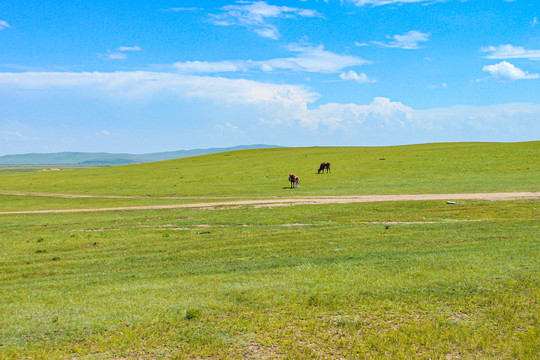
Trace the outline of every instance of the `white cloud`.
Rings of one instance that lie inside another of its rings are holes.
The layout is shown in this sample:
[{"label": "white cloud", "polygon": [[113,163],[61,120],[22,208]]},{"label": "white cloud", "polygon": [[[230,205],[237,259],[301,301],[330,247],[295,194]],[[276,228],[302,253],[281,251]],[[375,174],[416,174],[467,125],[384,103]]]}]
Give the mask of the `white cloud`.
[{"label": "white cloud", "polygon": [[431,3],[436,2],[441,0],[348,0],[346,1],[354,3],[357,6],[359,7],[367,5],[378,6],[393,4],[412,3],[427,2]]},{"label": "white cloud", "polygon": [[203,10],[202,8],[192,7],[172,7],[174,8],[169,8],[161,11],[179,12],[183,12],[196,11]]},{"label": "white cloud", "polygon": [[34,136],[25,134],[30,134],[36,131],[31,127],[25,124],[15,121],[6,121],[4,122],[0,122],[0,139],[6,142],[13,143],[29,141],[34,141],[41,140],[41,138]]},{"label": "white cloud", "polygon": [[15,139],[23,139],[25,138],[21,133],[16,131],[12,131],[0,130],[0,135],[1,135],[3,140],[8,141]]},{"label": "white cloud", "polygon": [[504,61],[497,64],[484,66],[482,70],[491,74],[494,79],[504,81],[509,81],[527,79],[536,79],[540,77],[539,74],[530,74],[516,67],[512,64],[508,62]]},{"label": "white cloud", "polygon": [[95,96],[102,94],[107,97],[118,98],[132,100],[148,99],[159,96],[164,93],[174,94],[183,98],[200,98],[224,103],[243,104],[280,104],[285,107],[292,106],[303,106],[316,100],[320,95],[307,90],[303,86],[293,85],[272,84],[240,79],[229,79],[217,77],[196,76],[167,73],[137,71],[135,72],[113,72],[109,73],[101,72],[35,72],[13,73],[0,73],[0,89],[64,90],[70,92],[77,90]]},{"label": "white cloud", "polygon": [[[348,104],[331,103],[312,108],[307,108],[295,115],[298,125],[317,133],[332,132],[341,132],[351,139],[362,137],[366,143],[376,138],[379,144],[416,143],[446,141],[514,141],[537,140],[534,136],[540,131],[540,104],[520,103],[499,104],[484,106],[474,106],[462,105],[440,108],[417,110],[400,102],[377,96],[370,104],[363,105],[354,103]],[[264,121],[274,126],[295,126],[297,123],[277,122]]]},{"label": "white cloud", "polygon": [[[228,111],[235,115],[235,123],[223,119],[221,129],[244,135],[259,127],[294,133],[305,134],[306,128],[317,135],[328,137],[330,133],[356,144],[389,144],[446,141],[518,141],[531,140],[540,130],[540,104],[515,103],[484,106],[462,106],[417,110],[401,102],[378,96],[367,104],[350,103],[346,104],[328,103],[316,104],[320,96],[302,86],[281,84],[269,84],[246,80],[234,80],[217,77],[198,76],[139,71],[106,73],[98,72],[67,73],[51,72],[0,73],[0,91],[17,95],[19,89],[34,90],[30,93],[48,94],[55,97],[62,92],[76,97],[101,98],[108,104],[112,101],[127,107],[132,103],[151,102],[159,99],[160,106],[167,104],[176,107],[181,102]],[[18,143],[30,137],[22,135],[30,131],[13,122],[4,126],[0,123],[0,138],[11,143]],[[109,133],[99,127],[95,132],[106,138]]]},{"label": "white cloud", "polygon": [[495,138],[499,141],[513,141],[538,140],[534,137],[540,130],[540,104],[522,103],[509,103],[483,106],[460,105],[443,108],[435,108],[423,110],[415,110],[411,118],[431,135],[431,141],[491,141]]},{"label": "white cloud", "polygon": [[118,48],[118,51],[124,52],[131,51],[141,51],[142,49],[138,46],[122,46]]},{"label": "white cloud", "polygon": [[241,131],[239,127],[234,125],[229,122],[224,123],[226,124],[220,125],[216,125],[216,127],[217,129],[231,132],[236,133],[240,133]]},{"label": "white cloud", "polygon": [[364,144],[377,139],[373,144],[386,144],[469,141],[515,141],[538,140],[534,136],[540,132],[540,104],[520,103],[499,104],[484,106],[474,106],[462,105],[440,108],[417,110],[400,102],[392,101],[387,98],[375,98],[369,105],[332,103],[321,105],[313,109],[307,109],[299,118],[299,125],[318,133],[333,132],[341,132],[353,142],[355,138],[363,139]]},{"label": "white cloud", "polygon": [[4,28],[9,28],[10,26],[6,21],[0,20],[0,31],[6,29]]},{"label": "white cloud", "polygon": [[117,51],[112,51],[108,50],[108,52],[102,56],[110,60],[122,60],[122,61],[127,59],[127,54],[126,56],[125,52],[137,51],[141,51],[142,49],[138,46],[134,45],[136,46],[120,46]]},{"label": "white cloud", "polygon": [[377,81],[375,80],[367,77],[367,75],[363,73],[359,74],[352,70],[348,70],[350,71],[346,72],[340,74],[340,78],[344,80],[353,80],[360,83],[372,83]]},{"label": "white cloud", "polygon": [[[186,100],[197,99],[233,106],[238,106],[245,111],[255,111],[259,114],[252,117],[260,123],[275,124],[282,126],[298,126],[313,129],[323,126],[333,129],[344,129],[348,127],[356,127],[362,124],[369,127],[389,126],[394,123],[401,127],[409,117],[412,109],[398,102],[393,102],[385,98],[375,98],[373,102],[367,105],[330,103],[313,108],[309,108],[320,96],[302,86],[292,85],[263,83],[247,80],[138,71],[139,72],[116,72],[110,73],[94,72],[72,73],[50,72],[0,73],[0,90],[27,89],[57,92],[61,91],[93,97],[100,96],[107,100],[132,101],[150,101],[154,99],[164,99],[165,94],[174,95]],[[228,129],[233,131],[235,125],[231,124]]]},{"label": "white cloud", "polygon": [[538,25],[539,24],[538,17],[534,17],[532,21],[530,22],[532,27],[534,27]]},{"label": "white cloud", "polygon": [[280,36],[279,31],[276,26],[270,25],[266,25],[266,26],[259,28],[254,29],[253,31],[257,34],[262,37],[277,40]]},{"label": "white cloud", "polygon": [[289,50],[298,54],[296,57],[269,60],[264,62],[265,67],[277,69],[287,69],[310,72],[333,73],[338,72],[347,67],[361,65],[369,63],[368,61],[352,55],[340,55],[324,50],[322,45],[317,47],[305,46],[293,44],[287,47]]},{"label": "white cloud", "polygon": [[277,27],[267,22],[267,18],[285,18],[308,17],[314,17],[319,16],[318,12],[314,10],[282,6],[270,5],[263,1],[247,2],[249,1],[243,1],[236,5],[228,5],[221,8],[222,13],[210,15],[210,20],[213,24],[223,26],[231,26],[233,25],[245,27],[263,37],[271,39],[278,39],[280,35]]},{"label": "white cloud", "polygon": [[361,127],[365,129],[377,129],[383,127],[392,127],[396,126],[400,128],[405,127],[406,121],[410,119],[414,109],[399,102],[392,102],[389,98],[377,97],[368,105],[331,103],[322,105],[314,109],[307,109],[298,115],[298,119],[301,126],[316,129],[321,125],[327,126],[330,130],[347,130]]},{"label": "white cloud", "polygon": [[250,69],[255,69],[267,72],[279,70],[288,70],[302,72],[327,73],[336,73],[348,67],[362,65],[370,62],[352,55],[343,55],[337,54],[324,50],[323,46],[316,47],[294,44],[288,46],[288,50],[297,54],[293,57],[272,59],[261,61],[241,60],[235,61],[208,62],[192,61],[175,63],[174,66],[177,70],[183,73],[206,73],[247,71]]},{"label": "white cloud", "polygon": [[365,43],[355,42],[355,46],[360,47],[370,46],[369,45],[369,43]]},{"label": "white cloud", "polygon": [[224,61],[218,62],[196,61],[189,61],[185,62],[178,62],[173,65],[178,72],[185,73],[209,73],[228,72],[232,72],[247,71],[248,67],[246,66],[246,62],[240,61]]},{"label": "white cloud", "polygon": [[447,83],[444,83],[444,82],[438,85],[432,85],[426,86],[430,89],[446,88],[447,87]]},{"label": "white cloud", "polygon": [[540,60],[540,50],[528,50],[523,47],[515,46],[508,44],[509,45],[490,46],[481,48],[481,52],[488,53],[485,58],[494,59],[502,59],[525,58],[531,60]]},{"label": "white cloud", "polygon": [[410,49],[420,49],[419,43],[428,41],[430,34],[421,32],[420,31],[412,30],[407,33],[400,35],[387,36],[388,39],[393,39],[393,41],[387,42],[372,42],[381,46],[393,48]]},{"label": "white cloud", "polygon": [[127,55],[121,52],[111,52],[110,50],[104,55],[107,59],[114,60],[125,60],[127,57]]}]

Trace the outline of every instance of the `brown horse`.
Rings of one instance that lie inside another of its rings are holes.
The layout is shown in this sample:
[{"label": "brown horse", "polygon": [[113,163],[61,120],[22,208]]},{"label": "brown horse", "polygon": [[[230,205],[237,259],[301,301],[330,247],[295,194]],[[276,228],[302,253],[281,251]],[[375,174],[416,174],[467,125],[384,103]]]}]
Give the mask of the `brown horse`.
[{"label": "brown horse", "polygon": [[296,174],[292,173],[290,175],[289,173],[289,178],[288,178],[291,184],[291,188],[298,187],[299,187],[299,184],[300,180],[298,176]]},{"label": "brown horse", "polygon": [[330,172],[330,163],[326,162],[322,162],[324,163],[321,163],[319,168],[318,170],[318,174],[322,173],[321,172],[322,170],[323,174],[325,169],[327,173]]}]

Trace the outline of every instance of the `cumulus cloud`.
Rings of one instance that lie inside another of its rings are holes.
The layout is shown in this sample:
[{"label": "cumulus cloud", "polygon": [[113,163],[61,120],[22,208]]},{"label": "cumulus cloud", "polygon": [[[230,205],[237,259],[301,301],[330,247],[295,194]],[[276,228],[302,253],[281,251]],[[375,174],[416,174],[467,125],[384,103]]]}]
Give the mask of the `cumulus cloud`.
[{"label": "cumulus cloud", "polygon": [[502,81],[508,81],[528,79],[536,79],[540,77],[539,74],[531,74],[516,67],[512,64],[508,62],[504,61],[497,64],[484,66],[482,70],[491,74],[494,79]]},{"label": "cumulus cloud", "polygon": [[420,31],[412,30],[407,33],[400,35],[387,36],[388,39],[393,39],[389,42],[372,42],[375,44],[382,46],[391,48],[412,49],[419,49],[420,47],[419,43],[424,42],[428,42],[430,34],[421,32]]},{"label": "cumulus cloud", "polygon": [[448,107],[417,110],[400,102],[391,100],[380,96],[368,104],[348,104],[330,103],[306,110],[299,119],[298,125],[311,129],[314,133],[339,132],[352,141],[356,138],[373,145],[433,142],[474,141],[515,141],[538,140],[534,137],[540,130],[540,104],[522,103],[515,103],[480,106],[461,105]]},{"label": "cumulus cloud", "polygon": [[[479,106],[462,105],[440,108],[417,110],[400,102],[377,96],[370,104],[349,104],[331,103],[305,109],[297,114],[298,126],[307,128],[316,133],[322,133],[326,131],[341,132],[349,139],[362,138],[367,144],[373,139],[379,139],[374,144],[409,143],[457,141],[499,141],[516,141],[535,140],[534,135],[540,131],[540,104],[522,103],[514,103]],[[285,122],[271,124],[281,126],[296,125]]]},{"label": "cumulus cloud", "polygon": [[359,83],[372,83],[377,81],[375,80],[370,78],[365,74],[364,73],[358,74],[354,71],[352,70],[347,71],[349,72],[345,72],[340,74],[340,78],[344,80],[351,80],[355,81]]},{"label": "cumulus cloud", "polygon": [[4,28],[9,28],[10,26],[6,21],[0,20],[0,31],[6,29]]},{"label": "cumulus cloud", "polygon": [[280,36],[278,28],[274,25],[267,22],[268,18],[285,18],[314,17],[319,16],[318,12],[314,10],[283,6],[270,5],[263,1],[256,1],[254,2],[238,2],[238,5],[228,5],[221,8],[221,14],[210,14],[210,20],[213,24],[223,26],[243,26],[263,37],[271,39],[278,39]]},{"label": "cumulus cloud", "polygon": [[376,129],[384,127],[395,127],[404,128],[406,123],[410,119],[414,109],[399,102],[392,102],[390,99],[382,97],[376,97],[369,105],[361,105],[353,103],[347,104],[334,103],[324,104],[314,109],[306,109],[305,112],[298,115],[299,119],[300,125],[308,128],[315,129],[321,125],[325,125],[332,130],[346,130],[359,127],[360,125],[365,129]]},{"label": "cumulus cloud", "polygon": [[413,121],[421,126],[426,135],[430,137],[430,141],[492,141],[496,139],[500,141],[514,141],[537,140],[534,136],[540,129],[540,123],[538,119],[540,115],[540,104],[526,103],[507,103],[481,106],[459,105],[442,108],[435,108],[423,110],[415,110],[412,115]]},{"label": "cumulus cloud", "polygon": [[[253,118],[259,119],[259,123],[276,124],[283,126],[298,126],[302,128],[317,129],[320,125],[332,129],[345,129],[361,125],[368,128],[376,128],[394,125],[402,127],[410,116],[412,109],[399,102],[393,102],[386,98],[375,98],[373,102],[367,105],[330,103],[312,107],[321,96],[299,85],[272,84],[240,79],[228,79],[224,78],[138,71],[139,72],[83,72],[79,73],[49,72],[0,73],[0,90],[27,89],[48,92],[54,90],[55,95],[60,91],[94,97],[101,96],[108,101],[117,99],[123,102],[130,101],[150,101],[154,99],[163,99],[165,94],[173,95],[186,100],[195,99],[230,106],[248,107],[259,114]],[[234,130],[235,125],[225,126],[226,130]]]},{"label": "cumulus cloud", "polygon": [[486,58],[493,59],[504,59],[525,58],[531,60],[540,60],[540,50],[528,50],[523,47],[506,44],[508,45],[490,46],[481,48],[481,52],[487,53]]},{"label": "cumulus cloud", "polygon": [[[214,77],[138,71],[105,73],[101,72],[46,72],[0,73],[0,91],[18,93],[12,90],[33,90],[32,93],[52,93],[56,96],[63,91],[69,95],[95,98],[100,97],[106,102],[117,101],[127,106],[132,102],[170,101],[176,107],[180,99],[189,103],[194,99],[206,106],[229,108],[234,107],[248,114],[239,124],[223,121],[220,129],[243,135],[246,121],[252,121],[253,125],[272,128],[294,128],[300,132],[307,130],[320,134],[330,131],[340,133],[349,139],[357,136],[367,143],[373,139],[383,143],[450,141],[515,141],[527,140],[526,135],[537,134],[540,129],[540,104],[507,104],[484,106],[458,106],[421,110],[416,110],[406,104],[384,97],[376,97],[368,104],[350,103],[320,103],[320,95],[302,86],[294,85],[262,83],[254,81]],[[0,127],[0,138],[18,141],[24,136],[19,126]],[[105,130],[99,129],[101,137],[111,135]]]},{"label": "cumulus cloud", "polygon": [[174,64],[175,69],[183,73],[206,73],[229,72],[241,72],[253,69],[268,72],[279,70],[286,70],[302,72],[327,73],[336,73],[348,67],[362,65],[370,62],[358,57],[350,55],[338,54],[325,50],[322,45],[317,47],[292,44],[287,47],[289,51],[297,54],[294,57],[278,58],[260,61],[243,60],[214,62],[198,61],[178,62]]}]

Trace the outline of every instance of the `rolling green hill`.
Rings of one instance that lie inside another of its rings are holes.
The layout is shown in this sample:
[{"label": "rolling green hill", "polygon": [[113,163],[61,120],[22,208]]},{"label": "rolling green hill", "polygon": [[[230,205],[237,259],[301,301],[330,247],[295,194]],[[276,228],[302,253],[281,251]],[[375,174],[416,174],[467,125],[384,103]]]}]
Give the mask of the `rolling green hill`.
[{"label": "rolling green hill", "polygon": [[[519,143],[450,143],[387,147],[330,147],[261,149],[228,152],[159,162],[103,168],[27,173],[1,173],[0,190],[21,190],[40,192],[102,195],[189,196],[276,196],[305,195],[383,194],[519,191],[537,191],[540,187],[540,141]],[[287,178],[292,171],[301,177],[301,187],[290,191]],[[317,174],[319,163],[328,160],[332,165],[330,174]]]},{"label": "rolling green hill", "polygon": [[0,165],[39,166],[109,166],[151,162],[209,154],[238,150],[268,148],[278,147],[277,146],[257,144],[258,145],[251,145],[222,148],[199,149],[143,154],[128,154],[122,153],[118,154],[106,153],[63,152],[57,153],[36,153],[0,156]]}]

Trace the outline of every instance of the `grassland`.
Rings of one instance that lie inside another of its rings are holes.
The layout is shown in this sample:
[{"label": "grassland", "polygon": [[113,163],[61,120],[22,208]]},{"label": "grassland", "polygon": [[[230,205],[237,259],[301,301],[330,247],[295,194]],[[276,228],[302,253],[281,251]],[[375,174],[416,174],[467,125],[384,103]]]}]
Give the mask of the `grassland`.
[{"label": "grassland", "polygon": [[[287,179],[289,173],[294,172],[301,177],[301,187],[294,194],[309,195],[326,195],[487,192],[504,191],[538,191],[540,142],[511,144],[468,143],[419,145],[399,147],[345,148],[284,148],[231,152],[162,162],[95,169],[31,173],[3,173],[0,190],[22,190],[38,192],[102,195],[137,195],[157,197],[170,196],[234,196],[241,197],[264,196],[290,196]],[[322,161],[331,162],[334,176],[317,175],[316,171]]]},{"label": "grassland", "polygon": [[[0,215],[0,358],[11,359],[103,359],[236,358],[259,359],[409,358],[432,359],[536,359],[540,353],[540,256],[538,200],[494,202],[468,199],[451,206],[441,201],[420,201],[251,208],[148,210],[62,214]],[[67,198],[0,196],[2,209],[49,209],[188,202],[206,198],[264,196],[420,193],[511,191],[538,191],[540,143],[515,144],[447,144],[394,148],[342,149],[333,148],[285,149],[228,153],[153,164],[49,173],[1,174],[0,190],[105,195],[142,196],[137,198]],[[301,189],[287,190],[286,175],[293,170],[303,178]],[[324,160],[332,162],[333,174],[315,175],[317,164]],[[193,197],[181,200],[156,198],[170,195]],[[204,181],[195,181],[204,173]]]}]

